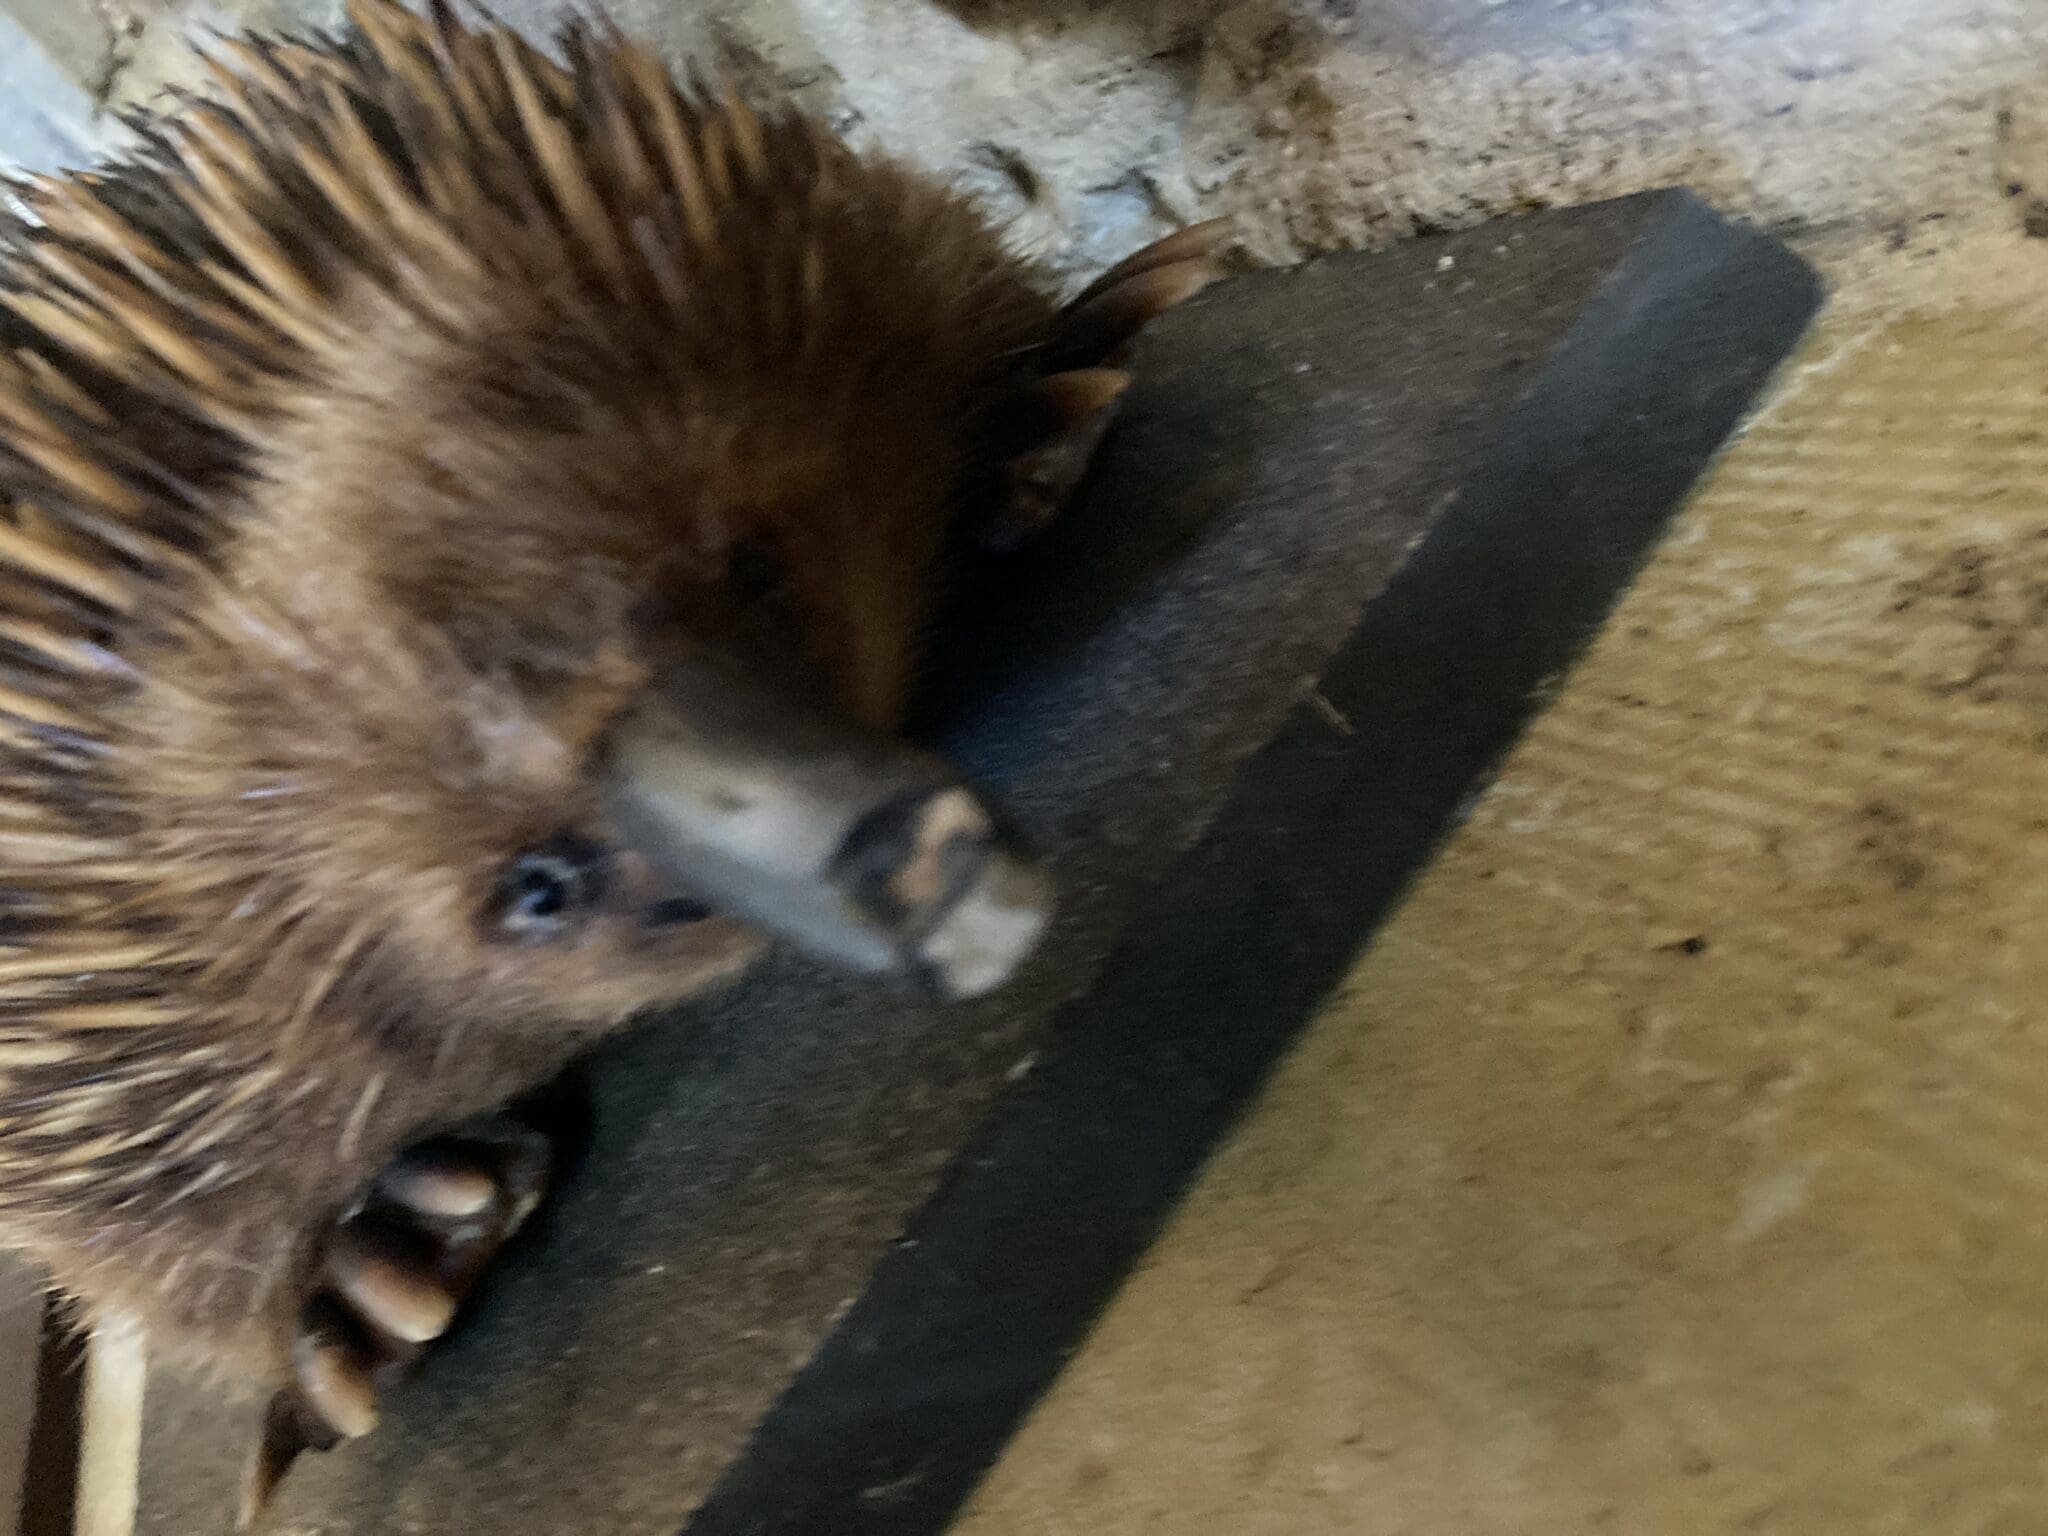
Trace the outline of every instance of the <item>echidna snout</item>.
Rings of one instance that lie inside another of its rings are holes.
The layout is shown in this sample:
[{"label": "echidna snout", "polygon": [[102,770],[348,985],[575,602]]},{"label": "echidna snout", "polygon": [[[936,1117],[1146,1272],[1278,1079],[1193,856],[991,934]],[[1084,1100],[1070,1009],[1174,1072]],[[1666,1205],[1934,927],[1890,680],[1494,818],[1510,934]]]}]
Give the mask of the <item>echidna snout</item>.
[{"label": "echidna snout", "polygon": [[607,746],[608,799],[615,819],[644,857],[715,910],[728,912],[827,961],[861,972],[916,977],[953,996],[976,996],[1001,984],[1034,944],[1049,916],[1050,881],[939,760],[784,695],[729,663],[696,656],[666,667]]}]

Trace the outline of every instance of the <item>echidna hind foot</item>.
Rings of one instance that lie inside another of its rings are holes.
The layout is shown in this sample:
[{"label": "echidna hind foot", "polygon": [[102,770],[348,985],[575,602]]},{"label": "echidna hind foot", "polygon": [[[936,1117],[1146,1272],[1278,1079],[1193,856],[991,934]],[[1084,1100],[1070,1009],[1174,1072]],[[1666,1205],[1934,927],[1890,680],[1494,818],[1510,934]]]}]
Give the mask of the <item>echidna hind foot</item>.
[{"label": "echidna hind foot", "polygon": [[447,1332],[493,1261],[540,1204],[554,1167],[554,1146],[545,1134],[507,1113],[479,1119],[403,1152],[326,1232],[315,1270],[306,1286],[290,1351],[292,1381],[273,1397],[244,1485],[240,1522],[245,1528],[266,1508],[292,1464],[306,1450],[323,1450],[368,1433],[377,1423],[379,1390]]},{"label": "echidna hind foot", "polygon": [[1133,342],[1151,319],[1201,292],[1221,275],[1215,255],[1225,239],[1228,221],[1216,220],[1190,227],[1138,251],[1102,275],[1065,307],[1039,364],[1041,371],[991,412],[992,458],[1004,465],[1005,482],[990,500],[991,511],[975,533],[981,548],[996,553],[1012,551],[1055,522],[1081,482],[1132,378],[1126,367]]}]

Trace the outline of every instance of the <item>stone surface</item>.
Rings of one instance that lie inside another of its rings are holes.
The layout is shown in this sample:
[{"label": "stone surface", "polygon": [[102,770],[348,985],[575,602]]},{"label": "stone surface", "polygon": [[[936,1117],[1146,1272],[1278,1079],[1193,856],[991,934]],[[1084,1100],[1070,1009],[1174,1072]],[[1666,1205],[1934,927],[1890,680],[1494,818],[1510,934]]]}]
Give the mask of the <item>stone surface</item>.
[{"label": "stone surface", "polygon": [[2032,238],[2048,239],[2048,92],[2040,98],[2016,95],[2002,103],[1997,115],[1998,147],[1994,178],[2001,193],[2010,202],[2022,232]]},{"label": "stone surface", "polygon": [[0,12],[0,165],[40,172],[91,161],[99,146],[90,96],[57,63],[45,49],[5,14]]},{"label": "stone surface", "polygon": [[[2048,16],[2027,0],[1739,0],[1705,7],[1676,0],[703,0],[606,0],[605,8],[678,60],[712,54],[824,111],[853,136],[886,145],[976,189],[1026,243],[1082,271],[1193,215],[1231,213],[1251,254],[1276,263],[1339,246],[1380,246],[1426,229],[1467,227],[1491,216],[1683,182],[1795,239],[1825,261],[1860,261],[1874,231],[1913,249],[1935,248],[2003,215],[1992,164],[1998,103],[2048,88]],[[191,72],[183,47],[196,24],[333,25],[340,0],[5,0],[45,30],[93,28],[104,46],[78,73],[111,103],[142,101]],[[552,0],[508,0],[496,10],[538,33],[564,8]]]},{"label": "stone surface", "polygon": [[36,112],[63,98],[61,111],[68,117],[81,112],[86,115],[115,58],[113,36],[105,16],[91,0],[10,0],[0,7],[0,83],[8,87],[0,106],[0,160],[32,161],[41,151],[41,131],[29,131]]}]

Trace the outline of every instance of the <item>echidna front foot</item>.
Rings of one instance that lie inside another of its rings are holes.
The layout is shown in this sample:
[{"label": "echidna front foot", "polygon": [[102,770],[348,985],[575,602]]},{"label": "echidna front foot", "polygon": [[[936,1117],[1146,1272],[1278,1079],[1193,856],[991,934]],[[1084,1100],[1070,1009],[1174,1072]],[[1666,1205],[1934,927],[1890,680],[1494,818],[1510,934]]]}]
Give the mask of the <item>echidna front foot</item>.
[{"label": "echidna front foot", "polygon": [[327,1234],[291,1348],[293,1381],[273,1399],[245,1487],[243,1525],[255,1520],[299,1454],[365,1435],[376,1425],[379,1391],[446,1332],[496,1256],[540,1204],[552,1171],[555,1149],[547,1136],[508,1115],[494,1115],[411,1148],[393,1161]]},{"label": "echidna front foot", "polygon": [[1073,494],[1111,422],[1131,377],[1124,366],[1136,337],[1153,318],[1207,288],[1221,273],[1215,257],[1227,231],[1227,221],[1217,220],[1190,227],[1136,252],[1091,284],[1062,310],[1054,337],[1038,358],[1038,372],[1001,405],[994,435],[1008,453],[1002,501],[976,532],[980,547],[999,554],[1014,549],[1055,521]]}]

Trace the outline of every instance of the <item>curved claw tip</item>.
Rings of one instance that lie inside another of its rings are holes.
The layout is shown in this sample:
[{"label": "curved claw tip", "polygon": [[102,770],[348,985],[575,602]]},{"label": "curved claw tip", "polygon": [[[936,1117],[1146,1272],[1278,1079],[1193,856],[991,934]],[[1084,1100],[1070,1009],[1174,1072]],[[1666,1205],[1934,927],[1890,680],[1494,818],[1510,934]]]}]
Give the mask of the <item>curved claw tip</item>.
[{"label": "curved claw tip", "polygon": [[266,1412],[258,1444],[245,1473],[236,1514],[235,1531],[248,1532],[269,1510],[284,1479],[305,1452],[326,1449],[333,1441],[323,1443],[308,1431],[306,1413],[298,1393],[292,1388],[283,1388],[272,1397]]}]

